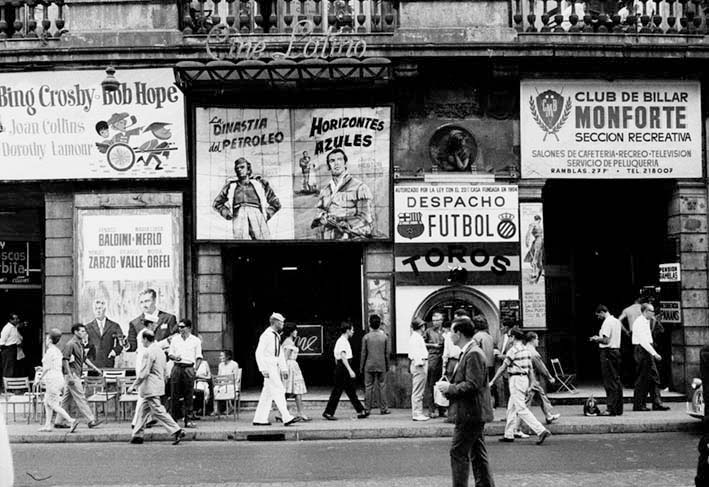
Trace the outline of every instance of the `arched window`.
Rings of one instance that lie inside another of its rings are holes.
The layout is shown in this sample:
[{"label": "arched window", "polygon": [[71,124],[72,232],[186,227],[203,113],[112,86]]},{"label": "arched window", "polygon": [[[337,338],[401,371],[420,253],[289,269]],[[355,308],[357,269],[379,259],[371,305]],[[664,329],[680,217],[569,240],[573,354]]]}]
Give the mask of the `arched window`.
[{"label": "arched window", "polygon": [[450,286],[438,290],[432,293],[423,300],[416,309],[412,318],[421,318],[430,323],[432,312],[437,311],[443,312],[445,320],[452,320],[454,311],[460,308],[464,309],[470,313],[471,317],[481,313],[488,322],[490,333],[495,341],[499,336],[499,310],[492,300],[484,294],[468,286]]}]

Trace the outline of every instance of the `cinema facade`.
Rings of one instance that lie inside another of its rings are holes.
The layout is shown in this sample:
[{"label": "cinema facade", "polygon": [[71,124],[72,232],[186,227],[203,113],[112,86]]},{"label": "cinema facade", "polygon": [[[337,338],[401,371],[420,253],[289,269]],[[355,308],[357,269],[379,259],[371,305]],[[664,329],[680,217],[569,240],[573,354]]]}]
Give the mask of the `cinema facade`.
[{"label": "cinema facade", "polygon": [[[293,43],[294,19],[280,14],[267,26],[259,15],[229,20],[230,12],[188,12],[194,23],[178,27],[177,16],[159,31],[141,24],[146,36],[121,37],[123,44],[144,49],[111,57],[108,44],[93,48],[93,59],[73,60],[57,51],[34,72],[16,73],[6,61],[0,80],[3,210],[0,214],[0,240],[7,249],[0,279],[3,311],[16,310],[36,324],[36,362],[42,330],[92,320],[92,299],[106,297],[109,316],[124,327],[139,314],[138,292],[148,286],[157,290],[159,309],[192,318],[213,366],[220,349],[232,349],[243,368],[245,389],[260,382],[252,352],[269,315],[276,310],[300,327],[301,367],[310,386],[330,385],[331,353],[342,320],[355,324],[355,357],[370,314],[381,314],[397,358],[390,372],[392,402],[406,407],[410,384],[406,355],[410,320],[442,311],[449,320],[458,307],[486,318],[495,337],[504,321],[539,333],[546,358],[557,358],[583,382],[598,383],[597,350],[587,340],[599,328],[592,311],[602,302],[616,315],[640,294],[653,295],[660,305],[666,330],[661,343],[666,384],[682,392],[697,370],[699,347],[707,342],[706,195],[703,154],[702,80],[690,66],[651,76],[639,61],[607,66],[613,76],[600,77],[586,62],[594,56],[580,48],[555,70],[539,70],[543,52],[482,56],[481,39],[452,42],[460,28],[427,11],[427,2],[404,2],[397,13],[389,2],[379,2],[380,13],[319,19],[332,27],[348,20],[351,32],[335,36],[314,24]],[[502,49],[518,35],[509,24],[479,33]],[[230,27],[238,20],[240,33],[220,27],[211,38],[197,18]],[[87,49],[85,37],[69,33],[63,43]],[[116,69],[117,88],[106,89],[108,60]],[[462,59],[482,75],[472,79],[459,68]],[[455,7],[471,21],[465,2]],[[29,48],[20,54],[29,62],[34,55]]]}]

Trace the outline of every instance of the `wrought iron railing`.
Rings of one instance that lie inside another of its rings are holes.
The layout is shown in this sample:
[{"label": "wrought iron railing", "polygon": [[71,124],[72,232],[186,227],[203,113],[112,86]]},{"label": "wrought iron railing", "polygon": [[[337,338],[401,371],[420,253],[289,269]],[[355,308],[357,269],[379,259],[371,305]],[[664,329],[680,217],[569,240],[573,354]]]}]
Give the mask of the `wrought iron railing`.
[{"label": "wrought iron railing", "polygon": [[299,21],[307,20],[313,22],[314,32],[325,32],[379,33],[394,32],[396,25],[396,13],[393,0],[193,0],[184,4],[183,11],[182,30],[185,35],[206,34],[216,25],[226,25],[231,30],[240,34],[291,33]]},{"label": "wrought iron railing", "polygon": [[513,18],[513,25],[518,32],[537,33],[625,34],[664,34],[703,35],[707,34],[707,13],[709,6],[705,0],[626,0],[622,1],[604,0],[594,0],[582,2],[545,0],[512,0],[515,11]]},{"label": "wrought iron railing", "polygon": [[67,31],[65,28],[66,24],[64,17],[64,0],[0,0],[0,39],[38,38],[45,41],[53,38],[57,38]]}]

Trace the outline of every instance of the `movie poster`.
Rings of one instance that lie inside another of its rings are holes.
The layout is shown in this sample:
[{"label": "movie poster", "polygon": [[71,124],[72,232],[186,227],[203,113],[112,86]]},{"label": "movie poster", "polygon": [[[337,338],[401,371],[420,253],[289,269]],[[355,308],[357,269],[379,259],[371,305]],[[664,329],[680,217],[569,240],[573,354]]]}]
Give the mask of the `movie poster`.
[{"label": "movie poster", "polygon": [[520,240],[521,244],[522,270],[522,322],[524,327],[546,328],[546,297],[544,267],[544,233],[543,208],[542,203],[520,203],[520,220],[522,235]]},{"label": "movie poster", "polygon": [[180,226],[181,212],[176,208],[79,210],[77,222],[77,280],[78,318],[83,324],[93,320],[93,301],[98,298],[106,300],[107,318],[120,324],[123,334],[127,335],[129,322],[140,315],[139,293],[149,287],[157,292],[156,302],[158,309],[180,317],[182,291],[182,242]]},{"label": "movie poster", "polygon": [[100,84],[107,78],[104,70],[6,73],[0,74],[0,180],[143,179],[182,178],[187,176],[186,143],[184,121],[184,98],[176,85],[172,69],[121,69],[115,74],[119,85],[115,91],[105,91]]},{"label": "movie poster", "polygon": [[241,241],[260,240],[372,240],[389,238],[390,144],[391,115],[389,107],[290,109],[272,109],[197,107],[196,112],[197,133],[196,152],[196,239],[203,240]]}]

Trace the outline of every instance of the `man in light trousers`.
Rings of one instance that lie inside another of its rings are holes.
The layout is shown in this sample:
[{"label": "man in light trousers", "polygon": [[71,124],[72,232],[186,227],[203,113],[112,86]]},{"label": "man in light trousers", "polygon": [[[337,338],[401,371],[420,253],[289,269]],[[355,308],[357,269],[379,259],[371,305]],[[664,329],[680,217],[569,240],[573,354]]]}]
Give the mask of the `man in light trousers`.
[{"label": "man in light trousers", "polygon": [[161,403],[160,398],[165,394],[165,383],[164,374],[166,362],[165,354],[155,340],[154,332],[146,328],[142,332],[142,344],[145,349],[142,356],[140,372],[130,390],[138,388],[142,401],[132,433],[131,444],[143,444],[143,432],[150,417],[162,425],[173,438],[173,444],[177,445],[185,435],[184,431],[180,428]]},{"label": "man in light trousers", "polygon": [[279,313],[273,313],[269,320],[270,325],[260,336],[255,355],[258,367],[264,379],[262,390],[253,420],[253,425],[260,426],[270,425],[269,414],[274,401],[280,413],[284,426],[288,426],[297,421],[288,410],[285,397],[285,390],[282,380],[288,377],[287,367],[284,356],[280,352],[280,332],[283,328],[285,320],[284,316]]}]

